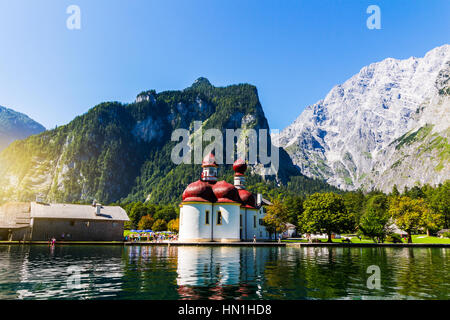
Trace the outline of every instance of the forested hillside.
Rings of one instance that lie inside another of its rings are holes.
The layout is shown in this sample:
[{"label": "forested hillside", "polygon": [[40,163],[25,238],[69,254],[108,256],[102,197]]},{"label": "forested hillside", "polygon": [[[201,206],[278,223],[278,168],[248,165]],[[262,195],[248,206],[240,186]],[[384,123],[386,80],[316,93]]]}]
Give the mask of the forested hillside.
[{"label": "forested hillside", "polygon": [[[135,102],[128,104],[109,102],[101,103],[68,124],[21,141],[17,141],[0,153],[0,200],[5,201],[17,200],[24,201],[34,200],[38,193],[48,201],[69,202],[89,202],[95,199],[104,203],[150,200],[155,203],[175,203],[180,201],[182,192],[187,184],[199,178],[201,170],[199,165],[175,165],[170,157],[175,142],[171,142],[171,134],[176,128],[192,129],[193,121],[202,121],[204,129],[215,128],[220,130],[241,128],[268,129],[268,123],[259,100],[256,87],[248,84],[242,84],[225,87],[213,87],[206,78],[200,78],[192,86],[180,91],[168,91],[157,93],[153,90],[140,93]],[[276,190],[281,184],[302,195],[317,191],[336,190],[320,180],[312,180],[301,175],[284,150],[280,148],[280,170],[276,176],[261,178],[254,169],[248,183]],[[219,173],[232,183],[232,172],[230,166],[221,166]]]}]

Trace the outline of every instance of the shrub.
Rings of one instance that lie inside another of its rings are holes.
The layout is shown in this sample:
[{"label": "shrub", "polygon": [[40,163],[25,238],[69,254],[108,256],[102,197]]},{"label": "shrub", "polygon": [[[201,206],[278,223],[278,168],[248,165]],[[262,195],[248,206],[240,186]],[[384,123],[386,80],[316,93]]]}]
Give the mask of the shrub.
[{"label": "shrub", "polygon": [[166,231],[167,229],[167,223],[162,219],[158,219],[160,220],[155,221],[152,227],[152,230],[155,231]]},{"label": "shrub", "polygon": [[152,227],[155,221],[150,215],[146,215],[142,217],[139,222],[138,227],[141,230],[152,229]]},{"label": "shrub", "polygon": [[174,219],[170,221],[169,220],[168,226],[168,230],[173,232],[177,232],[178,234],[179,230],[179,219],[177,218],[178,219]]},{"label": "shrub", "polygon": [[135,228],[135,227],[132,221],[125,221],[124,225],[124,229],[126,230],[130,230]]},{"label": "shrub", "polygon": [[386,237],[386,241],[388,242],[397,243],[401,243],[403,242],[401,236],[398,234],[394,234],[396,233],[392,234],[391,234]]}]

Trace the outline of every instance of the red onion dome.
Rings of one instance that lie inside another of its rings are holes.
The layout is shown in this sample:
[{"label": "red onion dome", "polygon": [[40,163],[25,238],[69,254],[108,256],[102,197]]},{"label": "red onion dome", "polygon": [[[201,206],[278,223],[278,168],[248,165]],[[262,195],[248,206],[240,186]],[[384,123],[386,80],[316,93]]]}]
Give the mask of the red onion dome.
[{"label": "red onion dome", "polygon": [[215,184],[214,184],[212,188],[215,196],[217,198],[217,202],[221,203],[224,202],[236,203],[240,203],[240,199],[238,191],[233,185],[228,183],[225,181],[220,181]]},{"label": "red onion dome", "polygon": [[251,208],[255,209],[256,207],[256,198],[254,194],[244,189],[239,189],[238,191],[240,199],[241,199],[242,207]]},{"label": "red onion dome", "polygon": [[236,175],[245,175],[245,173],[247,169],[247,165],[245,161],[241,159],[239,159],[235,161],[233,165],[233,169]]},{"label": "red onion dome", "polygon": [[202,167],[218,167],[217,163],[216,162],[215,156],[211,153],[204,157],[204,158],[202,162]]},{"label": "red onion dome", "polygon": [[215,202],[216,198],[210,184],[201,180],[197,180],[196,182],[189,184],[183,193],[182,198],[182,202]]}]

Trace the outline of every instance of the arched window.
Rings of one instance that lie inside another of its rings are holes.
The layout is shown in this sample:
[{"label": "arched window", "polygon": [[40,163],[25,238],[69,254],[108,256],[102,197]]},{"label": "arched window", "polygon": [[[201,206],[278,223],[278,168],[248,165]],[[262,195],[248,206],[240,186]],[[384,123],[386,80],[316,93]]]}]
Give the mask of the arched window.
[{"label": "arched window", "polygon": [[205,224],[208,225],[209,225],[210,218],[209,216],[210,214],[208,210],[205,212]]},{"label": "arched window", "polygon": [[220,211],[218,211],[217,214],[217,225],[221,225],[222,223],[222,215]]}]

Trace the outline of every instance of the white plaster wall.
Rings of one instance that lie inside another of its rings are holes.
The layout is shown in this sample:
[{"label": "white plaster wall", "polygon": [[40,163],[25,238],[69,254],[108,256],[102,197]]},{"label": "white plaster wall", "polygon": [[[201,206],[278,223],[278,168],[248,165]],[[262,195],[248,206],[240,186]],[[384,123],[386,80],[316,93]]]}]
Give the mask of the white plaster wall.
[{"label": "white plaster wall", "polygon": [[[271,239],[269,234],[267,231],[265,226],[260,226],[258,221],[258,234],[260,234],[259,232],[261,231],[262,236],[261,239],[266,240],[267,240]],[[263,210],[263,207],[261,207],[258,212],[258,219],[263,219],[265,216],[266,215]],[[272,239],[275,239],[275,237],[276,236],[272,235]]]},{"label": "white plaster wall", "polygon": [[[256,235],[256,240],[266,240],[270,239],[268,232],[264,226],[259,225],[259,219],[264,219],[265,215],[262,208],[258,210],[254,209],[250,209],[240,208],[240,213],[243,218],[243,231],[242,238],[246,241],[253,241],[253,235]],[[256,216],[256,228],[253,227],[253,216]],[[247,218],[247,223],[246,221]]]},{"label": "white plaster wall", "polygon": [[[197,203],[193,204],[184,204],[180,209],[180,222],[179,241],[185,241],[203,239],[208,242],[211,238],[211,225],[214,221],[211,220],[212,204],[210,203]],[[210,221],[209,225],[205,224],[205,215],[206,211],[210,211]]]},{"label": "white plaster wall", "polygon": [[[246,209],[247,219],[247,239],[248,241],[252,241],[253,240],[253,236],[256,235],[256,238],[259,239],[258,224],[258,211],[255,209]],[[253,227],[253,217],[256,216],[256,228]],[[245,218],[244,221],[245,223]]]},{"label": "white plaster wall", "polygon": [[[214,206],[214,214],[213,218],[214,228],[213,235],[214,241],[240,241],[239,224],[240,206],[233,204],[225,204],[215,203]],[[219,211],[222,213],[222,224],[217,226],[217,215]]]},{"label": "white plaster wall", "polygon": [[[242,220],[243,224],[242,231],[242,236],[245,241],[253,241],[253,234],[259,240],[268,239],[268,234],[265,227],[259,225],[259,220],[265,216],[262,210],[250,209],[244,209],[237,205],[222,203],[224,204],[217,203],[213,204],[209,203],[197,203],[193,204],[184,204],[180,210],[180,226],[179,241],[211,241],[211,228],[213,228],[213,241],[238,241],[241,239],[240,232],[240,215],[242,215]],[[217,225],[217,215],[219,211],[222,213],[222,225]],[[205,224],[205,214],[207,210],[210,212],[209,226]],[[256,228],[254,228],[253,221],[253,216],[256,216]]]},{"label": "white plaster wall", "polygon": [[244,209],[240,207],[240,216],[242,216],[242,238],[241,235],[241,226],[239,222],[239,228],[240,238],[243,240],[245,240],[245,209]]}]

